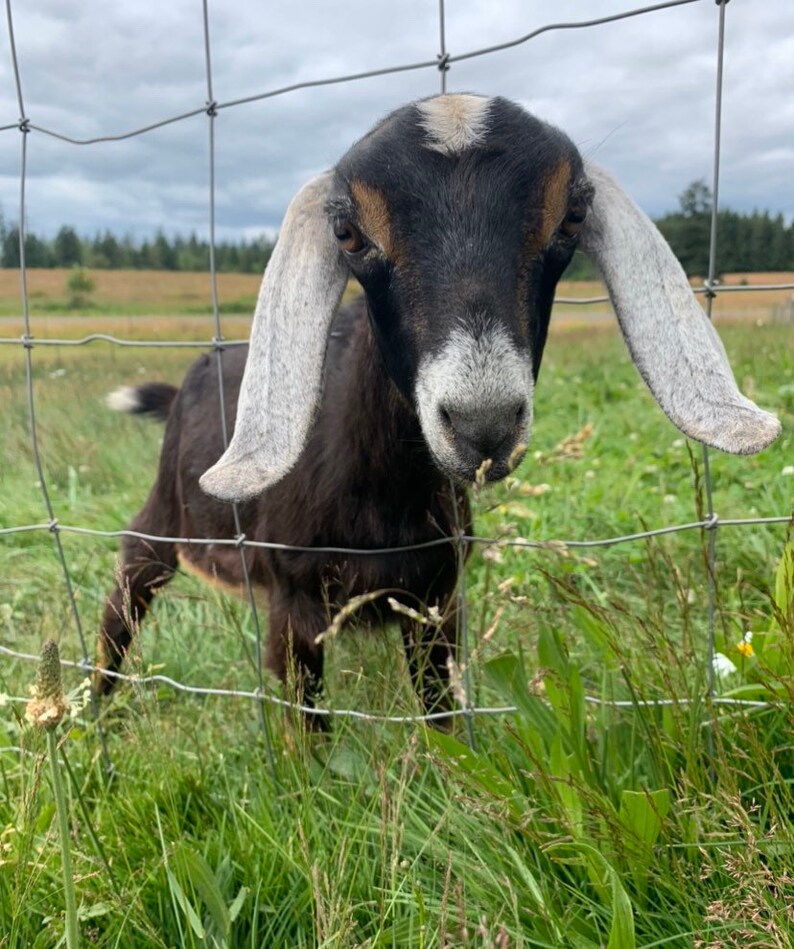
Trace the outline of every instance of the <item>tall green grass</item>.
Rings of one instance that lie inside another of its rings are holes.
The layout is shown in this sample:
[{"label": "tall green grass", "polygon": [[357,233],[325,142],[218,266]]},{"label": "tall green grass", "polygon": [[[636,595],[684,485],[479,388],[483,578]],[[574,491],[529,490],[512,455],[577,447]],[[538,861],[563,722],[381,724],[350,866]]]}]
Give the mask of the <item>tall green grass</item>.
[{"label": "tall green grass", "polygon": [[[708,701],[706,537],[695,531],[607,549],[520,551],[498,544],[475,551],[467,571],[473,688],[477,704],[518,706],[517,714],[475,719],[473,749],[460,722],[450,735],[417,726],[336,720],[330,737],[310,736],[279,710],[267,708],[275,755],[271,771],[257,709],[251,700],[185,697],[163,687],[124,686],[101,710],[115,776],[107,779],[91,717],[82,713],[59,731],[70,818],[72,868],[83,944],[100,946],[393,947],[784,947],[790,944],[794,855],[794,615],[788,531],[784,525],[718,530],[716,646],[737,668],[717,683],[718,695],[775,701],[766,709],[714,706]],[[591,538],[697,519],[703,484],[700,459],[654,407],[611,333],[553,337],[539,382],[533,448],[514,480],[477,495],[477,532],[495,538]],[[105,411],[101,397],[116,384],[151,378],[179,380],[189,355],[92,349],[33,352],[41,449],[56,515],[62,523],[104,528],[124,525],[146,496],[156,464],[161,430]],[[64,940],[64,897],[54,800],[47,773],[44,740],[23,722],[21,704],[7,701],[0,731],[0,947],[51,947]],[[253,625],[245,607],[182,576],[170,586],[145,626],[129,668],[165,672],[184,682],[254,690]],[[712,455],[715,507],[722,518],[791,513],[794,355],[778,326],[726,330],[726,344],[743,389],[782,415],[784,433],[774,447],[755,459]],[[51,536],[43,532],[0,537],[0,627],[4,644],[32,653],[53,636],[68,659],[80,656]],[[328,705],[399,714],[417,712],[396,636],[350,631],[329,647]],[[46,521],[30,453],[20,353],[0,353],[1,446],[0,527]],[[113,572],[114,543],[61,535],[86,632],[92,637]],[[23,697],[34,674],[31,664],[0,658],[0,693]],[[742,646],[751,630],[753,655]]]}]

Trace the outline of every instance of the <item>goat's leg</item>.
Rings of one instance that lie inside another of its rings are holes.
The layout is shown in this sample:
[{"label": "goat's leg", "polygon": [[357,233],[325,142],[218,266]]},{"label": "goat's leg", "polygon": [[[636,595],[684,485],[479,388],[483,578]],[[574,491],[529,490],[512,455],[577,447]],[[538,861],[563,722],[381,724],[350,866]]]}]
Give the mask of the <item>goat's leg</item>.
[{"label": "goat's leg", "polygon": [[[166,542],[145,540],[135,537],[125,537],[122,542],[120,567],[116,586],[107,600],[98,637],[98,665],[100,669],[116,673],[119,669],[134,635],[144,617],[157,590],[172,580],[177,566],[176,545]],[[116,682],[115,678],[100,671],[95,674],[94,688],[102,694],[110,694]],[[131,527],[140,530],[147,529],[135,521]]]},{"label": "goat's leg", "polygon": [[[440,625],[421,624],[405,617],[400,622],[406,656],[414,688],[428,714],[447,712],[453,707],[454,699],[451,678],[451,662],[457,662],[457,625],[456,614],[446,615]],[[449,727],[452,718],[446,716],[432,720],[434,725],[444,728]]]},{"label": "goat's leg", "polygon": [[[313,708],[322,690],[323,660],[323,645],[315,641],[318,635],[323,632],[327,625],[326,611],[322,603],[300,593],[285,596],[274,592],[271,596],[266,664],[292,692],[293,698],[306,707]],[[312,730],[323,731],[328,729],[327,717],[306,712],[306,723]]]}]

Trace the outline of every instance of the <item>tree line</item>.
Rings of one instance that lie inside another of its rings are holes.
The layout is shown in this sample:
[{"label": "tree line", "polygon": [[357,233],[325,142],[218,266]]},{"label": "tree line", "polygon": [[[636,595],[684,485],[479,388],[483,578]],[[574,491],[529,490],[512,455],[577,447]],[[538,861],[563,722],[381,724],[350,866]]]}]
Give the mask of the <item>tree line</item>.
[{"label": "tree line", "polygon": [[[161,230],[153,238],[137,241],[129,235],[119,238],[107,230],[91,238],[80,237],[73,228],[67,225],[60,228],[54,238],[49,240],[30,233],[25,234],[25,266],[32,268],[60,268],[164,270],[169,271],[206,271],[209,265],[210,243],[192,234],[188,237],[177,235],[169,239]],[[262,237],[250,241],[230,242],[217,242],[214,248],[216,267],[219,272],[261,273],[272,252],[274,242]],[[0,218],[0,267],[13,268],[20,266],[20,246],[18,225],[7,226]]]},{"label": "tree line", "polygon": [[[169,237],[160,230],[153,238],[137,241],[130,236],[119,238],[107,231],[92,238],[80,237],[71,226],[63,226],[51,241],[31,233],[26,235],[25,252],[27,266],[36,268],[83,267],[90,269],[149,269],[173,271],[206,271],[209,261],[209,243],[195,235]],[[721,272],[794,271],[794,222],[787,226],[782,214],[773,216],[767,211],[742,214],[726,209],[718,213],[718,264]],[[712,195],[704,181],[694,181],[679,197],[679,210],[657,219],[656,223],[689,276],[706,276],[708,269]],[[273,242],[263,237],[249,241],[221,242],[215,245],[216,269],[221,272],[260,273],[272,254]],[[18,226],[8,226],[0,214],[0,266],[12,268],[20,264]],[[597,276],[594,266],[584,255],[577,254],[565,275],[572,279],[590,279]]]}]

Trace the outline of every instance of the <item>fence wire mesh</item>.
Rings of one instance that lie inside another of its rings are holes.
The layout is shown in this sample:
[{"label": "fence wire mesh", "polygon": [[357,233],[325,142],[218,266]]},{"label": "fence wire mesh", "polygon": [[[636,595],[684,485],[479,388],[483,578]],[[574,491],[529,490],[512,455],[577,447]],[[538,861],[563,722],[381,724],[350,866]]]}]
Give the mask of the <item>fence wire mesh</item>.
[{"label": "fence wire mesh", "polygon": [[[36,123],[27,113],[15,38],[12,0],[5,1],[19,122],[0,127],[0,132],[20,132],[19,219],[20,294],[24,331],[21,337],[0,337],[0,345],[21,347],[24,351],[26,392],[31,454],[40,487],[46,520],[0,529],[0,536],[16,536],[37,532],[50,532],[82,661],[61,661],[85,673],[95,671],[62,542],[63,534],[97,538],[135,537],[183,544],[237,546],[255,633],[257,685],[252,691],[185,684],[165,675],[107,674],[139,686],[164,685],[180,693],[252,700],[257,704],[268,755],[273,763],[267,708],[274,706],[309,712],[308,708],[268,693],[262,673],[262,631],[245,553],[250,548],[315,552],[319,556],[331,554],[375,555],[455,543],[461,552],[465,543],[529,550],[608,547],[681,532],[700,530],[707,531],[708,617],[708,678],[711,704],[751,709],[768,707],[766,702],[717,697],[714,693],[713,663],[716,590],[714,579],[719,529],[792,523],[792,514],[722,520],[714,508],[708,450],[703,450],[706,514],[701,520],[603,538],[531,540],[467,536],[463,533],[414,546],[383,549],[311,548],[255,541],[244,536],[238,510],[234,507],[235,538],[168,537],[112,527],[102,530],[61,523],[54,508],[39,445],[37,413],[33,382],[33,354],[35,347],[77,347],[101,342],[117,347],[166,348],[210,348],[216,353],[224,447],[228,442],[225,421],[221,351],[247,341],[224,338],[218,295],[215,244],[216,141],[215,122],[220,111],[305,89],[356,82],[413,71],[438,70],[441,93],[447,91],[447,75],[455,63],[477,57],[494,56],[551,31],[587,29],[692,3],[708,3],[714,0],[672,0],[601,17],[576,21],[551,23],[503,43],[451,55],[447,48],[444,0],[438,0],[439,53],[435,59],[394,65],[356,73],[318,78],[219,102],[214,97],[208,0],[201,0],[204,49],[205,102],[198,107],[125,131],[80,139]],[[109,333],[92,333],[77,339],[35,338],[32,331],[25,252],[26,192],[29,144],[35,132],[79,147],[139,137],[165,126],[203,116],[207,119],[209,271],[212,311],[212,337],[203,340],[125,339]],[[722,81],[727,0],[718,0],[713,140],[712,199],[708,278],[695,292],[705,294],[707,315],[711,318],[713,299],[720,293],[794,289],[793,283],[774,283],[749,286],[721,286],[717,280],[717,228],[719,204]],[[430,722],[450,714],[382,715],[346,708],[311,708],[312,714],[386,723]],[[464,669],[468,675],[468,625],[466,621],[466,558],[458,557],[458,611]],[[474,740],[472,720],[477,715],[507,715],[517,711],[514,706],[477,707],[466,700],[451,715],[466,717],[470,742]],[[607,701],[589,695],[587,702],[618,707],[685,705],[688,700],[673,697],[653,700]],[[607,295],[582,298],[558,297],[556,302],[573,305],[609,303]],[[39,657],[0,645],[0,654],[16,660],[36,662]],[[98,730],[106,765],[110,762],[101,726]],[[467,681],[463,695],[473,695]],[[5,697],[14,702],[25,701],[17,697]]]}]

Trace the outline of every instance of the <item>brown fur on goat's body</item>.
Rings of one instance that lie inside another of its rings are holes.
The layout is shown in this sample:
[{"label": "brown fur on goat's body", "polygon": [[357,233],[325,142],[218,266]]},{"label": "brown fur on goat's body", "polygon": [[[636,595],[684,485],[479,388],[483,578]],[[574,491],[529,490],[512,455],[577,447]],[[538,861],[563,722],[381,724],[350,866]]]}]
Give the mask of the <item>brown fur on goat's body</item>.
[{"label": "brown fur on goat's body", "polygon": [[[241,529],[247,539],[303,547],[375,549],[408,546],[455,535],[457,522],[449,478],[434,465],[422,437],[418,420],[389,377],[373,337],[363,301],[338,312],[328,346],[324,396],[307,445],[295,469],[262,496],[239,506]],[[450,543],[410,552],[363,554],[244,548],[251,583],[267,592],[269,604],[268,666],[284,681],[294,676],[308,705],[313,703],[322,679],[323,647],[315,642],[335,611],[353,596],[382,589],[410,606],[437,605],[445,619],[440,628],[423,627],[403,616],[399,617],[412,674],[428,710],[447,703],[447,658],[455,649],[454,593],[457,574],[457,545]],[[207,353],[193,364],[170,408],[156,481],[145,504],[129,527],[138,532],[173,537],[234,538],[235,528],[231,506],[208,497],[199,487],[198,478],[223,453],[216,355]],[[100,666],[116,672],[156,591],[171,580],[179,564],[242,593],[246,586],[238,548],[225,545],[186,545],[124,537],[120,581],[109,597],[99,635]],[[238,347],[222,354],[227,427],[231,433],[247,349]],[[465,490],[456,489],[460,528],[470,533],[471,517]],[[380,623],[391,617],[383,597],[363,610],[368,620]],[[113,677],[98,675],[98,685],[104,693],[112,689]]]}]

